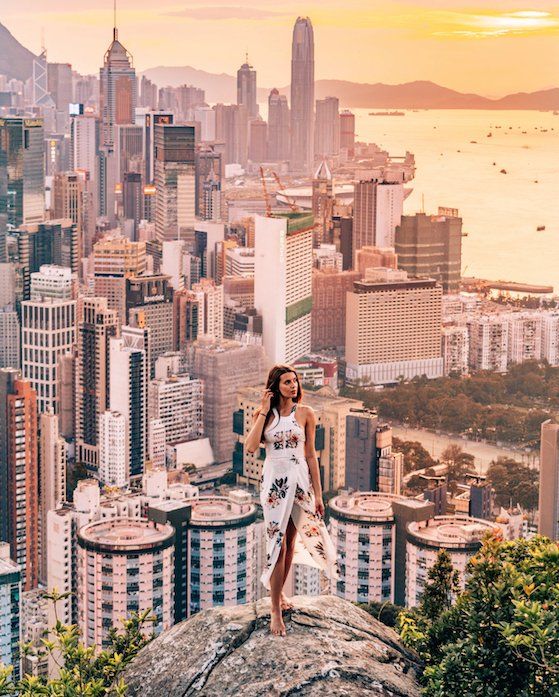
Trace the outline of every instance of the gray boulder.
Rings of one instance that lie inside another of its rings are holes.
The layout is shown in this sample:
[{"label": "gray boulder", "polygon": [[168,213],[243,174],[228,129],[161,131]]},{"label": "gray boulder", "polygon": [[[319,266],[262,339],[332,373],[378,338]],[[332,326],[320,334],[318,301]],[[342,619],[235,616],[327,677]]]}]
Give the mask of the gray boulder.
[{"label": "gray boulder", "polygon": [[287,637],[272,636],[269,632],[270,602],[267,598],[251,604],[205,610],[165,632],[145,647],[128,667],[124,676],[130,697],[244,697],[331,696],[362,697],[366,696],[419,697],[420,691],[416,678],[419,665],[417,656],[402,646],[396,633],[350,603],[333,596],[293,597],[294,609],[284,614]]}]

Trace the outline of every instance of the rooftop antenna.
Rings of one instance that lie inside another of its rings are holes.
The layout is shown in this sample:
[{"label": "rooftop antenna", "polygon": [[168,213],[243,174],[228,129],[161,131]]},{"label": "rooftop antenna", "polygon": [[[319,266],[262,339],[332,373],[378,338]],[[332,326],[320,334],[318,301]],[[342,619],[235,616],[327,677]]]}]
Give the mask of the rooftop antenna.
[{"label": "rooftop antenna", "polygon": [[45,53],[46,52],[45,39],[45,32],[44,27],[45,26],[41,27],[41,54]]},{"label": "rooftop antenna", "polygon": [[114,0],[113,15],[114,13],[113,30],[113,39],[115,42],[118,38],[117,19],[116,20],[117,10],[117,0]]},{"label": "rooftop antenna", "polygon": [[[424,193],[422,193],[422,198],[421,213],[425,214],[425,200]],[[115,1],[116,3],[116,0]]]}]

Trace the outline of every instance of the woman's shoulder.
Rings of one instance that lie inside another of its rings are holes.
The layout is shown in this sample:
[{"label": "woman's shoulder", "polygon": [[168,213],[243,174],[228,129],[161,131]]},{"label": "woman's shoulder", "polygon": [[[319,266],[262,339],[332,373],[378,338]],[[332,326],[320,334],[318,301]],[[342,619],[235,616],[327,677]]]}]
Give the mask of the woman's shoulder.
[{"label": "woman's shoulder", "polygon": [[300,403],[298,403],[297,406],[297,411],[299,411],[302,415],[307,416],[314,416],[314,409],[308,405]]}]

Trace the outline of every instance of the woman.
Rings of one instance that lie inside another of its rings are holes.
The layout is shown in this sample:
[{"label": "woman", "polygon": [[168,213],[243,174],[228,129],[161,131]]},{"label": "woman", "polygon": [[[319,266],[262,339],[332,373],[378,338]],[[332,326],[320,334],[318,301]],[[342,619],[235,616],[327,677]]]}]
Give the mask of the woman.
[{"label": "woman", "polygon": [[266,447],[266,459],[263,466],[260,497],[264,514],[266,530],[267,564],[260,580],[271,593],[271,632],[275,635],[286,636],[285,625],[282,618],[282,611],[293,607],[282,591],[292,562],[297,532],[318,566],[331,578],[337,578],[336,551],[323,521],[324,509],[318,462],[314,446],[316,421],[312,408],[301,405],[302,391],[296,371],[290,365],[276,365],[270,371],[260,407],[255,413],[252,428],[245,441],[245,447],[251,453],[255,452],[263,441]]}]

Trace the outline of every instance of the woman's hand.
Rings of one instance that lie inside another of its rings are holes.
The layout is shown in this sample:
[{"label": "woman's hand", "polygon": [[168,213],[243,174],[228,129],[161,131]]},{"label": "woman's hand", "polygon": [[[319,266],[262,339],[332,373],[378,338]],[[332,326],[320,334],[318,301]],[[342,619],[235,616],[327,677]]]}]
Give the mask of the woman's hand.
[{"label": "woman's hand", "polygon": [[260,413],[267,415],[270,410],[272,397],[273,397],[273,390],[265,390],[263,394],[260,409]]},{"label": "woman's hand", "polygon": [[315,497],[315,510],[316,514],[321,516],[322,518],[324,515],[325,510],[324,503],[322,497],[322,495]]}]

